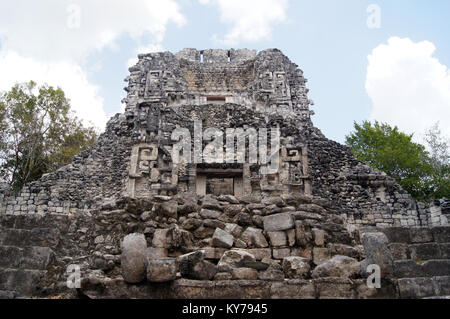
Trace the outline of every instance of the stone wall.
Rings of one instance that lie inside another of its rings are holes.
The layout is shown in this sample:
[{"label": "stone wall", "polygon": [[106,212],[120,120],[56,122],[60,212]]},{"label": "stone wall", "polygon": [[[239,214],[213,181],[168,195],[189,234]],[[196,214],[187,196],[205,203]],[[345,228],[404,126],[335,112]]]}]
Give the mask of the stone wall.
[{"label": "stone wall", "polygon": [[[94,147],[77,155],[71,164],[28,185],[16,196],[10,196],[0,185],[0,296],[131,297],[273,297],[310,298],[343,297],[352,298],[413,296],[410,285],[424,280],[433,284],[435,295],[447,293],[448,274],[441,271],[448,261],[446,240],[437,244],[436,229],[427,227],[448,225],[449,201],[438,201],[428,208],[417,202],[389,176],[358,161],[347,147],[327,139],[313,124],[305,78],[302,71],[277,49],[256,52],[247,50],[204,50],[186,49],[175,55],[169,52],[140,55],[138,64],[129,70],[125,113],[114,116]],[[263,163],[174,163],[172,151],[176,142],[170,138],[175,128],[186,128],[191,135],[194,152],[196,139],[194,121],[201,123],[202,129],[278,129],[280,133],[279,167],[276,173],[263,174]],[[367,248],[360,241],[359,230],[377,226],[384,233],[390,229],[414,233],[414,227],[423,227],[428,242],[391,241],[393,247],[407,245],[405,258],[395,262],[395,269],[403,269],[403,264],[423,270],[406,280],[392,276],[381,291],[365,289],[365,273],[355,269],[366,259]],[[126,235],[140,233],[151,254],[141,258],[146,266],[150,263],[170,268],[175,278],[169,283],[127,283],[122,243]],[[78,264],[84,279],[82,289],[66,290],[67,265]],[[216,273],[207,280],[193,280],[192,271],[182,272],[184,258],[192,264],[192,256],[181,257],[191,253],[197,254],[196,266],[208,273]],[[423,251],[422,243],[436,253],[428,263],[412,266],[414,251]],[[251,261],[243,266],[224,268],[219,265],[226,254],[236,254]],[[222,189],[237,196],[207,194],[211,188]],[[417,293],[417,298],[430,295]]]}]

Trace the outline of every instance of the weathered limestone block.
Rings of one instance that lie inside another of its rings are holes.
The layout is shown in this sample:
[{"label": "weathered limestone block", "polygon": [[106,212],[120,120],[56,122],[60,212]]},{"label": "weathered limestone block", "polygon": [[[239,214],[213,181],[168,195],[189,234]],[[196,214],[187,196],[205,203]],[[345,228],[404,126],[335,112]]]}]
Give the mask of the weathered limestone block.
[{"label": "weathered limestone block", "polygon": [[424,276],[424,272],[421,265],[412,260],[399,260],[394,262],[394,276],[397,278],[405,278],[422,277]]},{"label": "weathered limestone block", "polygon": [[450,276],[450,260],[431,260],[424,262],[422,265],[423,272],[428,276]]},{"label": "weathered limestone block", "polygon": [[215,199],[208,195],[204,197],[201,203],[202,208],[209,210],[216,210],[221,211],[223,210],[221,205],[219,201]]},{"label": "weathered limestone block", "polygon": [[291,254],[291,249],[289,248],[273,248],[272,253],[274,259],[281,260],[285,258],[290,256]]},{"label": "weathered limestone block", "polygon": [[449,243],[450,241],[450,227],[448,226],[437,226],[439,227],[434,227],[431,229],[433,236],[434,241],[440,243]]},{"label": "weathered limestone block", "polygon": [[270,281],[275,282],[284,281],[285,277],[283,271],[278,269],[269,268],[268,270],[261,272],[258,273],[258,278],[259,280]]},{"label": "weathered limestone block", "polygon": [[238,248],[244,249],[247,248],[247,244],[242,240],[238,238],[239,239],[235,239],[234,244],[235,247]]},{"label": "weathered limestone block", "polygon": [[176,259],[172,258],[167,258],[161,259],[149,259],[147,269],[147,281],[154,283],[160,283],[173,281],[176,279],[177,271],[176,263]]},{"label": "weathered limestone block", "polygon": [[160,248],[150,247],[146,249],[146,258],[149,259],[160,259],[167,258],[168,256],[168,250],[164,248]]},{"label": "weathered limestone block", "polygon": [[427,228],[412,228],[408,231],[410,232],[410,237],[411,243],[425,243],[432,242],[433,240],[433,236],[431,230]]},{"label": "weathered limestone block", "polygon": [[237,224],[227,223],[224,230],[234,236],[235,238],[239,238],[241,235],[243,231],[243,228]]},{"label": "weathered limestone block", "polygon": [[425,243],[423,244],[414,244],[409,246],[409,248],[411,259],[418,261],[423,260],[435,259],[439,259],[441,258],[440,249],[439,245],[435,243]]},{"label": "weathered limestone block", "polygon": [[122,243],[121,265],[122,269],[122,274],[125,281],[129,283],[137,283],[142,282],[145,278],[147,267],[147,260],[146,255],[147,243],[144,235],[135,233],[129,235],[125,237]]},{"label": "weathered limestone block", "polygon": [[311,268],[310,265],[310,260],[309,260],[305,258],[297,257],[293,256],[295,257],[287,257],[283,259],[282,267],[286,277],[288,278],[295,279],[303,279],[308,277]]},{"label": "weathered limestone block", "polygon": [[393,258],[391,253],[388,247],[388,239],[386,235],[382,233],[363,233],[361,239],[365,250],[366,258],[361,264],[363,272],[369,265],[374,264],[378,265],[381,269],[381,274],[382,278],[390,277],[393,273]]},{"label": "weathered limestone block", "polygon": [[204,221],[203,219],[203,224],[205,227],[214,228],[214,229],[219,228],[222,230],[224,230],[226,226],[224,225],[227,225],[223,222],[219,220],[205,219]]},{"label": "weathered limestone block", "polygon": [[244,207],[243,205],[226,205],[223,209],[223,211],[226,215],[230,217],[234,217],[242,211]]},{"label": "weathered limestone block", "polygon": [[291,229],[287,231],[286,230],[286,234],[288,241],[288,245],[291,247],[295,246],[296,242],[296,233],[295,229]]},{"label": "weathered limestone block", "polygon": [[257,280],[258,278],[258,271],[254,269],[250,268],[233,268],[231,274],[232,274],[232,278],[236,280]]},{"label": "weathered limestone block", "polygon": [[411,241],[410,233],[409,228],[401,227],[391,227],[389,228],[383,228],[382,231],[386,236],[389,242],[394,243],[410,243]]},{"label": "weathered limestone block", "polygon": [[279,232],[268,232],[267,235],[269,236],[270,242],[272,247],[281,247],[286,246],[287,242],[286,233],[281,231]]},{"label": "weathered limestone block", "polygon": [[215,248],[207,247],[201,250],[203,250],[205,254],[205,259],[218,260],[220,260],[221,259],[223,255],[227,250],[226,248]]},{"label": "weathered limestone block", "polygon": [[326,278],[319,278],[314,280],[314,284],[317,290],[320,299],[349,299],[354,298],[354,293],[351,280],[347,278],[337,278],[330,277]]},{"label": "weathered limestone block", "polygon": [[282,214],[277,214],[264,217],[264,230],[267,232],[283,231],[287,230],[292,229],[295,227],[294,221],[294,217],[291,214],[287,213],[280,213]]},{"label": "weathered limestone block", "polygon": [[240,250],[233,250],[225,252],[225,253],[220,260],[218,264],[218,270],[221,272],[232,272],[233,268],[238,268],[245,267],[245,263],[250,262],[255,262],[256,260],[254,256],[247,252]]},{"label": "weathered limestone block", "polygon": [[439,244],[440,252],[442,260],[443,259],[450,259],[450,243],[446,243],[444,244]]},{"label": "weathered limestone block", "polygon": [[181,275],[186,278],[198,280],[212,280],[217,272],[217,267],[213,264],[205,260],[205,252],[201,250],[189,254],[183,255],[177,258],[177,261]]},{"label": "weathered limestone block", "polygon": [[218,198],[219,201],[223,201],[227,202],[231,204],[238,204],[240,203],[238,199],[235,196],[231,195],[220,195]]},{"label": "weathered limestone block", "polygon": [[233,247],[234,241],[234,237],[230,234],[228,232],[224,231],[219,228],[217,228],[213,236],[212,240],[212,244],[214,247],[221,248],[229,248]]},{"label": "weathered limestone block", "polygon": [[397,243],[392,243],[388,245],[394,260],[403,260],[408,259],[408,248],[407,244]]},{"label": "weathered limestone block", "polygon": [[336,256],[331,259],[321,264],[314,269],[312,273],[312,278],[330,277],[349,278],[353,278],[357,276],[360,272],[360,263],[355,259],[345,256]]},{"label": "weathered limestone block", "polygon": [[273,282],[271,286],[270,294],[272,299],[316,299],[314,285],[311,281],[303,280],[286,280],[283,282]]},{"label": "weathered limestone block", "polygon": [[261,203],[267,206],[274,205],[278,206],[279,207],[283,207],[286,205],[284,201],[281,197],[268,197],[263,199],[262,199]]},{"label": "weathered limestone block", "polygon": [[170,229],[156,229],[154,233],[152,242],[152,246],[156,248],[166,248],[166,249],[171,247],[171,244],[169,234]]},{"label": "weathered limestone block", "polygon": [[399,294],[400,292],[400,298],[405,299],[414,299],[437,295],[439,291],[436,291],[434,283],[432,278],[418,277],[420,278],[403,278],[398,280]]},{"label": "weathered limestone block", "polygon": [[0,246],[0,267],[3,268],[7,269],[12,268],[18,268],[20,264],[21,258],[23,251],[21,248],[10,246]]},{"label": "weathered limestone block", "polygon": [[272,249],[268,248],[257,248],[253,249],[235,249],[233,250],[243,251],[248,253],[254,256],[256,260],[261,260],[266,259],[264,258],[271,259],[272,257]]},{"label": "weathered limestone block", "polygon": [[23,251],[22,257],[20,261],[20,268],[25,269],[46,270],[51,263],[55,260],[55,256],[54,252],[51,248],[47,247],[26,247]]},{"label": "weathered limestone block", "polygon": [[161,215],[176,219],[178,216],[178,203],[175,201],[167,201],[169,202],[164,202],[161,204],[160,211]]},{"label": "weathered limestone block", "polygon": [[312,241],[312,233],[308,232],[303,222],[301,221],[296,221],[295,224],[295,228],[297,244],[301,247],[307,247]]},{"label": "weathered limestone block", "polygon": [[261,229],[251,228],[253,227],[249,227],[241,234],[241,239],[246,243],[248,247],[253,248],[265,248],[269,246],[265,237]]},{"label": "weathered limestone block", "polygon": [[327,248],[314,248],[313,251],[313,260],[314,264],[319,265],[325,262],[330,259],[332,257],[329,249]]},{"label": "weathered limestone block", "polygon": [[34,270],[12,269],[2,269],[0,272],[0,290],[5,290],[14,291],[18,292],[21,297],[28,297],[35,296],[38,289],[41,276],[44,275],[44,272],[40,270]]},{"label": "weathered limestone block", "polygon": [[205,219],[217,219],[221,216],[222,212],[215,210],[206,209],[202,209],[200,212],[200,216],[204,218]]},{"label": "weathered limestone block", "polygon": [[340,244],[328,244],[327,247],[329,251],[332,256],[339,255],[347,256],[352,258],[359,259],[360,259],[363,254],[363,247],[353,247],[348,245]]},{"label": "weathered limestone block", "polygon": [[316,246],[324,246],[325,242],[325,231],[321,229],[313,228],[312,231],[313,236],[314,240]]},{"label": "weathered limestone block", "polygon": [[202,220],[193,218],[187,218],[182,224],[182,228],[183,228],[188,231],[193,231],[197,229],[203,224]]}]

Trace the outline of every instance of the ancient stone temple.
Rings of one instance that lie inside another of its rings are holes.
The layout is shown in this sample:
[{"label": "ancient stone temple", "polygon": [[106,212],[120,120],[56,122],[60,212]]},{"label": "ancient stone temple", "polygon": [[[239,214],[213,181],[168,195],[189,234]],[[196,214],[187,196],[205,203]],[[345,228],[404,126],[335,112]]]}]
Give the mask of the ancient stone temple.
[{"label": "ancient stone temple", "polygon": [[[346,147],[328,139],[313,125],[311,105],[303,72],[277,49],[258,52],[247,50],[204,50],[186,49],[176,54],[166,52],[141,55],[127,78],[126,111],[112,118],[94,147],[76,156],[71,164],[26,186],[18,196],[11,196],[0,187],[0,297],[135,298],[416,298],[450,295],[449,202],[442,199],[428,206],[416,201],[388,176],[358,161]],[[379,268],[380,284],[375,286],[367,283],[375,266]]]}]

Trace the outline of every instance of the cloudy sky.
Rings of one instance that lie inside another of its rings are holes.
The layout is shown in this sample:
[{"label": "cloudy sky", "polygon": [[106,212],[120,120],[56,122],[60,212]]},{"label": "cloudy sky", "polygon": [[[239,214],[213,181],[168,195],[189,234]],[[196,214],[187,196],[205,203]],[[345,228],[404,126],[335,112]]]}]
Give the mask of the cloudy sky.
[{"label": "cloudy sky", "polygon": [[80,118],[103,128],[109,117],[122,110],[121,99],[125,96],[123,80],[138,53],[167,50],[176,52],[186,47],[203,48],[247,48],[261,50],[268,48],[279,48],[302,69],[309,80],[310,96],[315,102],[313,122],[330,138],[342,143],[353,127],[353,122],[368,119],[386,122],[418,137],[438,120],[443,133],[450,136],[450,8],[450,0],[382,0],[376,1],[352,0],[138,0],[0,0],[0,91],[9,89],[14,83],[32,80],[63,88]]}]

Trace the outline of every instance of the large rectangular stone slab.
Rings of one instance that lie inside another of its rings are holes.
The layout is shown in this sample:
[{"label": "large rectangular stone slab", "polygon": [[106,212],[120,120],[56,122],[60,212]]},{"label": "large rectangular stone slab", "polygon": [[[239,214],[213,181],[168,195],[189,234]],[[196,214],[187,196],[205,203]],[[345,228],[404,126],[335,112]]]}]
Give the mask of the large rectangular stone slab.
[{"label": "large rectangular stone slab", "polygon": [[378,230],[382,232],[387,236],[389,242],[392,243],[410,243],[411,241],[410,235],[409,228],[401,227],[391,227],[387,228],[382,228]]},{"label": "large rectangular stone slab", "polygon": [[312,282],[304,280],[287,280],[283,282],[272,282],[270,292],[272,299],[316,299],[314,285]]},{"label": "large rectangular stone slab", "polygon": [[24,248],[22,257],[20,261],[20,268],[24,269],[39,270],[43,270],[47,269],[50,264],[54,259],[55,257],[54,253],[52,249],[48,247],[28,247]]},{"label": "large rectangular stone slab", "polygon": [[450,295],[450,276],[436,276],[438,277],[434,277],[433,280],[435,284],[435,286],[438,291],[438,295],[442,296],[446,296]]},{"label": "large rectangular stone slab", "polygon": [[419,277],[421,278],[404,278],[398,280],[398,284],[400,296],[403,299],[414,299],[432,296],[437,294],[434,283],[432,278]]},{"label": "large rectangular stone slab", "polygon": [[267,258],[271,259],[272,257],[272,250],[269,248],[251,249],[239,249],[235,248],[232,250],[237,250],[247,252],[251,254],[255,257],[255,259],[260,261],[261,260],[265,258]]},{"label": "large rectangular stone slab", "polygon": [[394,276],[397,278],[405,278],[422,277],[424,274],[423,270],[421,265],[412,260],[402,260],[398,261],[394,261]]},{"label": "large rectangular stone slab", "polygon": [[422,266],[424,273],[428,276],[450,276],[450,260],[431,260],[424,262]]},{"label": "large rectangular stone slab", "polygon": [[431,230],[428,228],[411,228],[409,232],[410,232],[410,237],[411,243],[428,243],[433,241],[433,236]]},{"label": "large rectangular stone slab", "polygon": [[264,230],[267,232],[285,231],[286,230],[293,229],[295,226],[294,222],[296,222],[294,218],[291,214],[287,213],[280,213],[282,214],[277,214],[264,217]]},{"label": "large rectangular stone slab", "polygon": [[19,267],[22,254],[22,249],[18,248],[19,247],[5,246],[0,246],[0,268],[17,268]]},{"label": "large rectangular stone slab", "polygon": [[409,247],[411,259],[418,261],[435,259],[439,259],[441,258],[440,249],[439,245],[435,243],[426,243],[422,244],[418,244],[410,245]]},{"label": "large rectangular stone slab", "polygon": [[450,243],[450,226],[440,226],[436,227],[434,227],[431,229],[432,235],[433,233],[433,238],[435,242],[444,243]]},{"label": "large rectangular stone slab", "polygon": [[21,295],[19,296],[28,297],[34,296],[37,294],[37,290],[40,279],[44,272],[35,270],[26,270],[6,269],[4,270],[0,270],[0,290],[5,290],[16,291]]},{"label": "large rectangular stone slab", "polygon": [[408,259],[408,248],[407,244],[399,243],[390,243],[392,244],[388,244],[388,247],[391,252],[392,256],[394,260],[404,260]]},{"label": "large rectangular stone slab", "polygon": [[335,278],[331,277],[329,278],[325,278],[315,279],[314,282],[318,295],[319,299],[350,299],[354,298],[355,292],[353,291],[352,284],[351,280],[342,278]]}]

